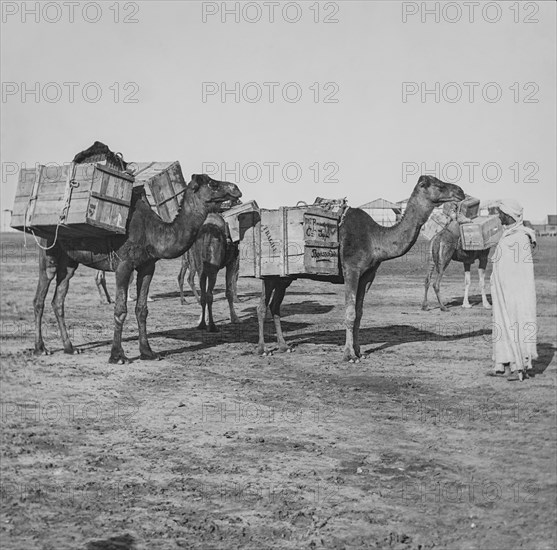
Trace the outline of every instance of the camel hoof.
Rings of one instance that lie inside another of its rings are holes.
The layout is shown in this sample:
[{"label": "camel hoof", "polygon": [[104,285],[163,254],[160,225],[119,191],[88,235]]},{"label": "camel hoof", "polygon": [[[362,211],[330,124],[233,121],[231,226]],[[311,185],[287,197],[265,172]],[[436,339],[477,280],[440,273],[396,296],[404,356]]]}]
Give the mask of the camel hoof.
[{"label": "camel hoof", "polygon": [[212,333],[216,333],[220,332],[219,328],[216,325],[212,324],[208,326],[208,332]]},{"label": "camel hoof", "polygon": [[77,355],[82,353],[82,350],[76,348],[72,348],[68,350],[64,350],[64,353],[70,355]]},{"label": "camel hoof", "polygon": [[117,355],[115,356],[111,355],[109,359],[109,364],[115,364],[122,365],[126,364],[130,362],[128,358],[125,355],[121,354],[122,355]]},{"label": "camel hoof", "polygon": [[463,303],[462,306],[462,308],[468,309],[472,307],[469,303]]},{"label": "camel hoof", "polygon": [[444,306],[440,308],[441,311],[446,312],[448,311],[448,308]]},{"label": "camel hoof", "polygon": [[485,304],[483,305],[484,309],[491,310],[492,308],[492,306],[488,304]]},{"label": "camel hoof", "polygon": [[283,353],[291,353],[295,350],[294,349],[288,346],[281,346],[280,348],[279,346],[278,352]]},{"label": "camel hoof", "polygon": [[421,308],[421,310],[426,311],[430,310],[429,309],[427,305],[422,305]]},{"label": "camel hoof", "polygon": [[205,322],[200,322],[196,328],[199,330],[206,330],[207,328],[207,326]]},{"label": "camel hoof", "polygon": [[35,351],[34,352],[34,355],[36,356],[47,355],[45,356],[51,355],[51,352],[47,349],[44,347],[33,350]]},{"label": "camel hoof", "polygon": [[355,363],[353,364],[360,363],[360,359],[358,358],[352,358],[347,362],[351,363]]},{"label": "camel hoof", "polygon": [[240,322],[239,318],[236,317],[236,318],[231,319],[231,324],[240,324]]}]

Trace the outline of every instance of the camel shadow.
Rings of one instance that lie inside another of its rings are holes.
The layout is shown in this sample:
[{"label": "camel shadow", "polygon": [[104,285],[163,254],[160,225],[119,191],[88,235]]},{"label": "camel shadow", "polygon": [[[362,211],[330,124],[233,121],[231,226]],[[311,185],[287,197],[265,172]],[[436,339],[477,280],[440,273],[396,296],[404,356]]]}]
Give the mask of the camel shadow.
[{"label": "camel shadow", "polygon": [[[476,294],[474,295],[469,295],[469,301],[472,306],[481,305],[479,306],[483,306],[481,294]],[[447,307],[451,307],[462,306],[462,297],[455,297],[449,302],[445,304]],[[491,305],[492,302],[491,294],[486,295]]]},{"label": "camel shadow", "polygon": [[[239,292],[240,297],[253,298],[261,298],[261,291],[257,291],[253,292]],[[308,291],[293,291],[287,290],[287,296],[298,295],[302,295],[306,296],[311,293]],[[336,292],[321,292],[320,290],[319,295],[336,295]],[[281,305],[281,311],[283,306]]]},{"label": "camel shadow", "polygon": [[[335,305],[324,305],[312,300],[308,300],[298,303],[282,304],[280,309],[281,323],[283,318],[293,315],[302,314],[308,314],[315,315],[328,313],[336,307]],[[257,318],[257,306],[256,306],[245,309],[242,313],[249,314],[249,317]],[[270,313],[267,309],[267,319],[270,319]]]},{"label": "camel shadow", "polygon": [[[213,333],[199,329],[195,326],[176,328],[148,333],[149,339],[162,337],[189,344],[177,348],[164,350],[155,349],[161,358],[186,353],[197,352],[224,344],[256,344],[258,340],[258,322],[256,317],[250,316],[238,324],[227,323],[217,325],[219,332]],[[111,345],[113,340],[98,340],[77,346],[80,350],[85,351]],[[312,323],[284,321],[282,323],[283,330],[293,332],[305,329]],[[268,342],[275,337],[273,323],[268,321],[265,325],[265,338]],[[138,342],[139,336],[134,336],[122,338],[122,342]],[[128,357],[132,361],[139,359],[139,355]],[[247,350],[245,354],[251,354],[252,350]],[[64,351],[60,349],[55,351]]]},{"label": "camel shadow", "polygon": [[548,367],[551,363],[553,359],[555,352],[557,349],[554,344],[543,342],[537,345],[538,356],[537,360],[533,361],[533,367],[532,371],[528,371],[531,376],[535,376],[539,374],[543,374]]},{"label": "camel shadow", "polygon": [[[417,342],[449,342],[481,336],[491,335],[491,329],[484,329],[472,330],[465,326],[457,326],[457,330],[444,334],[444,325],[439,324],[439,333],[410,325],[391,325],[380,327],[360,329],[360,340],[362,347],[374,341],[379,343],[374,347],[363,350],[363,354],[367,355],[406,343]],[[302,340],[297,340],[296,344],[304,343],[323,344],[335,344],[342,345],[345,341],[345,330],[336,330],[332,331],[320,331],[307,334]]]}]

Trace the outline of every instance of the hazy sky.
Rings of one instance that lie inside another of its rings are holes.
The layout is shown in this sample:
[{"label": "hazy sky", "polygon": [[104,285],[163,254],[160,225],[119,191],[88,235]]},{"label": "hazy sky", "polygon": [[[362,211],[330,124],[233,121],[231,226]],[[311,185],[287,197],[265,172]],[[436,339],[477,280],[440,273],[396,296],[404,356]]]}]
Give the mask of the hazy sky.
[{"label": "hazy sky", "polygon": [[483,200],[512,196],[524,204],[526,218],[537,220],[556,211],[556,2],[497,2],[485,3],[393,2],[123,2],[86,2],[74,7],[72,23],[68,2],[49,2],[34,14],[35,1],[2,3],[2,208],[12,208],[19,165],[70,161],[75,153],[100,139],[129,160],[180,160],[185,175],[203,172],[238,183],[246,200],[254,199],[264,208],[293,205],[299,200],[312,201],[317,196],[346,197],[353,206],[381,197],[394,201],[408,197],[420,173],[433,172],[444,180],[459,183],[466,192]]}]

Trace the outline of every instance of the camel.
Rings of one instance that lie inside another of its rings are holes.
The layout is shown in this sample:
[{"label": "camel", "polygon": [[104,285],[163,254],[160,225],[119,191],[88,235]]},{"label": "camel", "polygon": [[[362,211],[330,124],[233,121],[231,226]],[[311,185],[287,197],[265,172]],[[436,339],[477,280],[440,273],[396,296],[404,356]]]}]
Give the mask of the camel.
[{"label": "camel", "polygon": [[[182,267],[178,276],[182,304],[185,303],[183,292],[183,283],[186,271],[189,269],[188,282],[202,309],[198,329],[207,329],[210,333],[219,331],[213,321],[212,307],[213,301],[213,291],[218,273],[221,269],[226,268],[226,296],[229,305],[231,322],[235,324],[239,322],[233,306],[239,270],[239,243],[233,243],[230,239],[226,222],[220,214],[210,213],[201,228],[194,244],[182,257]],[[199,296],[195,288],[194,279],[196,273],[199,280],[201,295]],[[208,327],[205,320],[206,307],[209,321]]]},{"label": "camel", "polygon": [[[180,211],[172,223],[165,222],[152,211],[142,188],[134,188],[126,234],[100,238],[89,237],[68,241],[48,239],[42,239],[39,257],[39,281],[34,301],[35,323],[35,355],[48,354],[42,335],[42,320],[45,298],[52,280],[56,278],[56,287],[52,304],[59,327],[65,353],[72,354],[80,352],[72,344],[65,325],[64,304],[70,281],[79,264],[105,271],[114,271],[116,276],[116,294],[114,312],[114,334],[109,363],[122,364],[129,362],[122,348],[122,330],[127,314],[127,297],[129,281],[134,269],[137,273],[137,299],[135,311],[139,329],[140,358],[146,360],[158,359],[159,355],[152,351],[148,340],[146,323],[148,312],[146,303],[150,284],[158,260],[177,258],[186,252],[193,244],[201,227],[213,205],[231,199],[239,198],[242,194],[235,184],[214,180],[206,174],[194,174],[183,195]],[[87,162],[83,155],[79,162]]]},{"label": "camel", "polygon": [[[183,290],[184,280],[187,276],[188,283],[193,293],[198,304],[201,304],[201,298],[195,286],[195,276],[197,275],[199,280],[202,268],[202,264],[195,264],[195,258],[188,252],[182,256],[181,268],[178,276],[178,281],[181,304],[186,306],[186,301]],[[229,228],[226,223],[224,236],[226,243],[226,250],[225,255],[227,259],[236,258],[236,263],[228,265],[228,262],[220,268],[233,269],[232,280],[232,288],[233,302],[239,304],[240,300],[237,293],[237,285],[239,273],[239,243],[231,241]],[[221,207],[214,214],[220,214],[241,203],[239,199],[232,201],[227,201],[219,206]],[[223,239],[212,239],[212,246],[219,246]],[[221,254],[220,250],[217,255]]]},{"label": "camel", "polygon": [[[378,267],[384,261],[403,256],[414,244],[418,237],[421,227],[427,220],[435,207],[446,202],[464,200],[465,194],[459,186],[444,182],[432,176],[421,176],[412,193],[403,216],[397,224],[391,227],[385,227],[378,224],[363,210],[356,208],[347,208],[341,217],[339,233],[340,245],[340,259],[345,289],[345,319],[346,339],[343,356],[344,360],[355,363],[360,361],[359,329],[363,312],[363,304],[365,296],[375,278]],[[263,355],[270,354],[265,348],[264,335],[264,324],[267,307],[271,310],[276,330],[280,352],[290,351],[282,332],[280,318],[280,307],[288,287],[296,277],[277,277],[263,278],[261,299],[258,307],[259,337],[257,352]],[[309,275],[305,278],[319,278]]]},{"label": "camel", "polygon": [[425,290],[422,310],[428,310],[428,290],[435,271],[433,286],[441,311],[449,310],[443,303],[440,293],[441,279],[451,260],[463,263],[465,272],[465,288],[462,308],[471,308],[468,297],[471,282],[470,273],[471,265],[478,260],[479,264],[478,272],[483,305],[484,309],[491,309],[486,293],[485,284],[485,273],[490,249],[467,251],[463,250],[460,238],[459,222],[453,219],[449,224],[432,238],[430,246],[431,261],[429,271],[425,280]]}]

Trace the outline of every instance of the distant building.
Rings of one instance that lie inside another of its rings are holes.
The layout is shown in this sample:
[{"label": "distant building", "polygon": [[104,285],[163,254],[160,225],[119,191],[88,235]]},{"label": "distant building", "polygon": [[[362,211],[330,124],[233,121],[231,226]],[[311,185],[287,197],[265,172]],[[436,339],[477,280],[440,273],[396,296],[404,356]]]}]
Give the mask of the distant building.
[{"label": "distant building", "polygon": [[391,202],[381,198],[375,200],[358,207],[367,213],[379,224],[385,226],[393,226],[400,220],[402,213],[400,206],[396,203]]},{"label": "distant building", "polygon": [[403,215],[407,207],[408,201],[409,203],[409,198],[399,201],[396,202],[397,205],[401,211],[401,212]]},{"label": "distant building", "polygon": [[1,220],[0,227],[2,232],[3,232],[16,231],[10,227],[11,217],[12,211],[8,209],[5,209],[1,211]]}]

